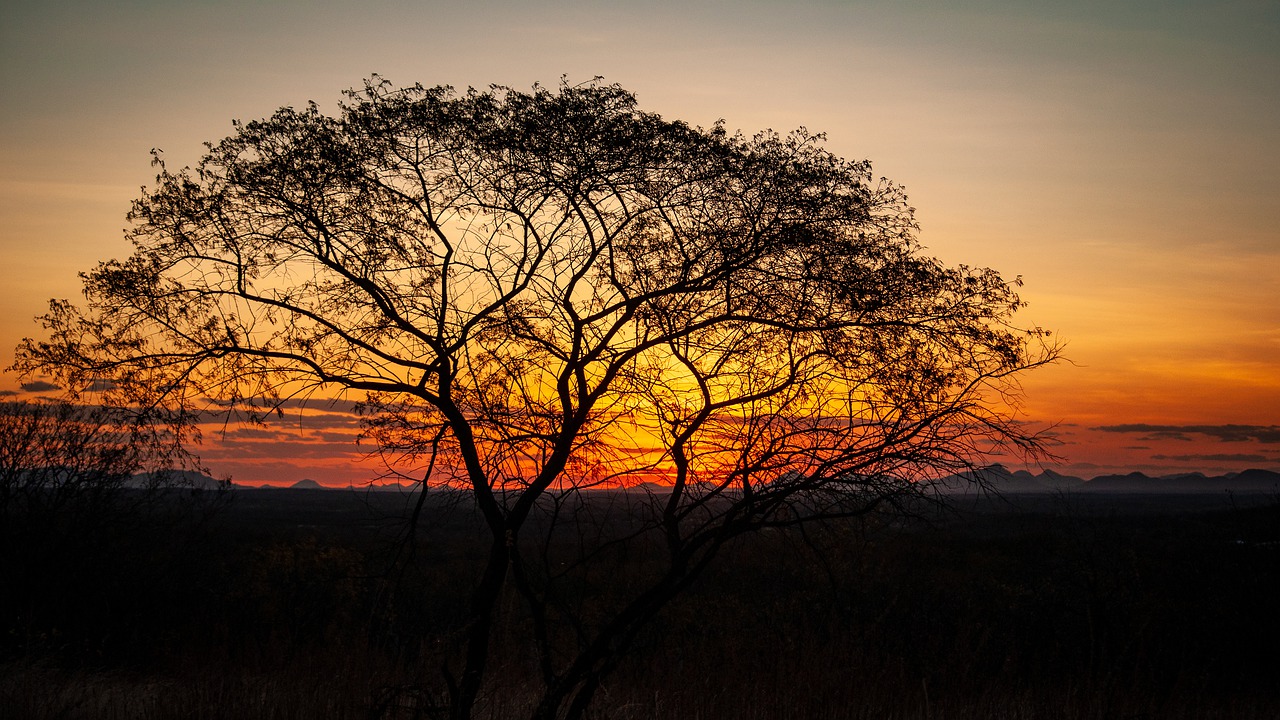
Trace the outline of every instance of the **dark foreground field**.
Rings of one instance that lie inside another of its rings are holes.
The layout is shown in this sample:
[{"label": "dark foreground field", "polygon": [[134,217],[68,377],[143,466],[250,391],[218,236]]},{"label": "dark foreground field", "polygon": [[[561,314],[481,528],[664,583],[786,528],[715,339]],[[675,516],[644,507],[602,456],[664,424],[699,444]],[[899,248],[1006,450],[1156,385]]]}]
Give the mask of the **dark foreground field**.
[{"label": "dark foreground field", "polygon": [[[1280,507],[1274,496],[1046,496],[952,499],[953,509],[907,522],[863,520],[768,534],[741,541],[655,625],[597,697],[594,718],[832,718],[1272,718],[1280,716]],[[438,699],[440,663],[453,651],[478,551],[475,519],[465,507],[431,502],[414,553],[391,573],[407,497],[388,493],[238,490],[227,507],[197,531],[168,521],[75,534],[42,552],[39,568],[6,549],[0,716],[42,718],[330,718],[413,717]],[[530,668],[520,632],[499,633],[498,674],[481,702],[484,718],[520,717]],[[604,571],[582,575],[577,598],[584,616],[647,562],[643,551],[635,556],[601,555]],[[523,622],[513,599],[507,623]]]}]

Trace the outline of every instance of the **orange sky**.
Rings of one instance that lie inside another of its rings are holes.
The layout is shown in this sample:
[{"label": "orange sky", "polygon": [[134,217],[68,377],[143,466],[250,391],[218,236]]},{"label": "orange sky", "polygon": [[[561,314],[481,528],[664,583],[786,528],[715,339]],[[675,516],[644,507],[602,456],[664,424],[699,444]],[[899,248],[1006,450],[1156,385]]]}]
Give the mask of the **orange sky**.
[{"label": "orange sky", "polygon": [[[343,90],[375,71],[397,83],[519,86],[602,76],[638,93],[643,108],[704,125],[723,117],[732,129],[807,127],[828,132],[830,149],[849,158],[871,158],[878,172],[905,185],[918,212],[924,245],[947,262],[990,266],[1025,279],[1026,319],[1059,332],[1071,361],[1025,378],[1029,419],[1058,425],[1065,470],[1086,476],[1118,470],[1223,472],[1257,466],[1280,471],[1280,10],[1275,2],[965,3],[756,2],[471,3],[327,2],[17,2],[0,9],[0,256],[8,276],[0,288],[0,363],[5,365],[49,297],[78,297],[77,271],[128,251],[120,236],[129,202],[153,176],[147,150],[162,147],[172,166],[195,162],[204,142],[228,135],[231,118],[252,119],[313,99],[331,110]],[[341,485],[368,472],[352,465],[351,416],[337,412],[302,429],[240,430],[203,450],[211,465],[247,483],[308,477]],[[6,375],[0,390],[29,395]]]}]

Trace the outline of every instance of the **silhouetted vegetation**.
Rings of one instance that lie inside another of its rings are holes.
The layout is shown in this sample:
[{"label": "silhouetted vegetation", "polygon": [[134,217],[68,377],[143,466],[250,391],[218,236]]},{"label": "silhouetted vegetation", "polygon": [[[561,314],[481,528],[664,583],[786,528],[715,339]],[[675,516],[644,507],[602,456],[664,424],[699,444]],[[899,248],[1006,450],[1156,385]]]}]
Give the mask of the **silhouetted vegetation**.
[{"label": "silhouetted vegetation", "polygon": [[[920,506],[921,518],[872,515],[744,536],[727,546],[716,564],[649,625],[599,693],[590,718],[1265,718],[1280,710],[1275,649],[1280,638],[1280,505],[1272,498],[1018,496],[978,500],[955,512]],[[39,644],[7,636],[0,705],[28,717],[437,717],[447,707],[447,689],[423,683],[460,643],[469,614],[469,590],[483,558],[484,522],[467,506],[430,498],[408,562],[400,541],[407,498],[399,494],[266,490],[238,492],[203,544],[186,545],[177,565],[163,533],[138,533],[118,565],[147,571],[74,576],[83,566],[49,566],[38,581],[75,594],[55,609],[60,626]],[[479,717],[524,718],[538,701],[537,652],[526,640],[527,607],[504,597],[494,626],[494,681],[476,703]],[[550,644],[574,642],[577,622],[590,622],[660,566],[661,547],[598,548],[593,565],[573,575],[573,609],[548,626]],[[587,493],[577,511],[624,515],[618,493]]]},{"label": "silhouetted vegetation", "polygon": [[[507,698],[538,720],[581,719],[669,605],[746,534],[786,535],[794,525],[910,511],[931,492],[927,479],[970,469],[992,451],[1035,456],[1040,438],[1016,418],[1019,374],[1055,360],[1058,349],[1046,331],[1018,320],[1020,283],[990,269],[946,265],[924,253],[903,187],[827,151],[816,132],[732,134],[722,126],[696,127],[641,111],[631,92],[598,82],[528,90],[403,87],[373,77],[328,116],[314,104],[243,124],[207,149],[195,167],[171,171],[157,152],[158,176],[130,211],[132,254],[83,273],[84,306],[56,300],[42,319],[46,337],[23,341],[14,367],[68,389],[96,386],[116,404],[264,424],[313,398],[342,398],[362,409],[365,433],[393,473],[427,490],[464,489],[481,522],[467,525],[467,543],[414,592],[395,595],[432,608],[446,585],[468,598],[464,612],[448,602],[437,616],[394,602],[384,624],[430,668],[428,705],[448,705],[452,720],[468,720],[493,697]],[[345,613],[369,588],[348,579],[365,558],[321,541],[258,547],[237,579],[246,637],[270,647],[341,639],[356,617]],[[581,501],[584,490],[645,486],[658,479],[663,490],[633,493],[615,504]],[[423,571],[403,554],[382,570],[410,582]]]},{"label": "silhouetted vegetation", "polygon": [[0,402],[0,624],[4,653],[66,654],[77,659],[106,658],[118,649],[130,652],[138,644],[135,635],[190,604],[183,594],[193,587],[187,560],[209,517],[221,506],[227,488],[194,471],[173,470],[174,465],[190,460],[181,447],[186,425],[181,417],[129,408],[82,404],[65,400]]}]

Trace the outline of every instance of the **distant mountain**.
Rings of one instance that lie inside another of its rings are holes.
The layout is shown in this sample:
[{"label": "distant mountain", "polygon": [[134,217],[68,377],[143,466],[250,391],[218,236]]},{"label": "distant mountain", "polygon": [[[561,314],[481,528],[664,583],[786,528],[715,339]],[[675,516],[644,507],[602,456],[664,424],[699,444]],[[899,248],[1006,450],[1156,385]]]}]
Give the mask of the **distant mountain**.
[{"label": "distant mountain", "polygon": [[1280,491],[1280,487],[1276,487],[1280,482],[1280,473],[1274,473],[1270,470],[1262,470],[1254,469],[1245,471],[1231,475],[1227,475],[1231,483],[1242,483],[1253,484],[1262,483],[1269,489],[1275,489],[1275,491]]},{"label": "distant mountain", "polygon": [[945,478],[940,482],[948,493],[974,492],[980,486],[997,493],[1005,494],[1071,491],[1121,493],[1206,493],[1239,492],[1246,493],[1265,492],[1280,493],[1280,473],[1258,469],[1212,477],[1196,472],[1153,477],[1140,472],[1097,476],[1087,481],[1078,477],[1061,474],[1049,469],[1035,475],[1026,470],[1012,471],[999,464]]},{"label": "distant mountain", "polygon": [[388,483],[376,484],[365,484],[348,486],[348,489],[358,492],[390,492],[411,493],[420,490],[420,485],[416,483]]},{"label": "distant mountain", "polygon": [[1152,477],[1140,472],[1133,472],[1122,475],[1105,475],[1096,477],[1086,482],[1084,490],[1096,492],[1137,493],[1193,493],[1244,492],[1280,492],[1280,473],[1258,469],[1251,469],[1238,473],[1220,476],[1206,476],[1199,472]]},{"label": "distant mountain", "polygon": [[1037,475],[1025,470],[1011,471],[1002,465],[996,464],[986,468],[950,476],[940,481],[947,492],[975,492],[981,487],[999,493],[1042,493],[1081,489],[1086,484],[1082,478],[1061,474],[1051,470],[1045,470]]},{"label": "distant mountain", "polygon": [[124,485],[133,488],[149,488],[158,482],[161,486],[187,489],[197,489],[216,490],[222,485],[221,481],[202,473],[190,470],[175,470],[169,471],[158,477],[153,473],[141,473],[133,475]]},{"label": "distant mountain", "polygon": [[291,489],[308,489],[319,490],[330,489],[314,480],[308,478],[297,481],[288,487]]}]

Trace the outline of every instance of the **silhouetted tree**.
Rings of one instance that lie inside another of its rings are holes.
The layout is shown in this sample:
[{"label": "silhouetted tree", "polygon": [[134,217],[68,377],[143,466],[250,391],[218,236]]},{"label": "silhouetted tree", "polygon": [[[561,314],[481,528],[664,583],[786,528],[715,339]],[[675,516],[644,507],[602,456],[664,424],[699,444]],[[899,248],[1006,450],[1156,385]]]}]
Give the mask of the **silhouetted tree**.
[{"label": "silhouetted tree", "polygon": [[[126,584],[136,580],[126,568],[154,578],[163,568],[146,566],[177,547],[157,548],[156,542],[188,538],[196,523],[217,505],[217,490],[197,500],[187,491],[198,490],[192,478],[204,477],[185,469],[196,465],[182,444],[192,429],[187,419],[160,410],[80,403],[66,398],[0,402],[0,612],[4,625],[4,645],[25,646],[90,641],[89,636],[110,633],[112,623],[128,622],[130,612],[117,608]],[[181,531],[158,536],[157,530],[181,526]]]},{"label": "silhouetted tree", "polygon": [[[45,319],[51,337],[23,344],[18,365],[73,385],[101,377],[155,405],[215,408],[257,420],[308,393],[353,393],[366,405],[368,433],[400,472],[414,466],[422,486],[469,490],[490,536],[456,657],[445,668],[451,717],[468,718],[492,675],[494,634],[505,592],[520,598],[529,640],[519,645],[538,684],[535,718],[579,717],[642,628],[736,536],[757,530],[870,512],[922,494],[930,478],[968,467],[988,449],[1037,447],[1012,417],[1016,374],[1054,358],[1044,332],[1011,324],[1020,301],[1012,284],[990,269],[949,268],[920,253],[913,213],[900,186],[872,176],[870,163],[838,159],[814,133],[740,135],[673,122],[639,110],[629,91],[597,83],[456,93],[447,87],[397,89],[375,77],[329,117],[313,105],[239,125],[191,170],[170,171],[157,154],[158,182],[132,208],[134,255],[84,274],[87,309],[56,302]],[[585,536],[567,567],[582,568],[597,551],[653,535],[660,551],[644,584],[613,591],[593,615],[581,611],[582,575],[562,570],[551,539],[567,525]],[[623,520],[591,523],[584,488],[625,488]]]}]

